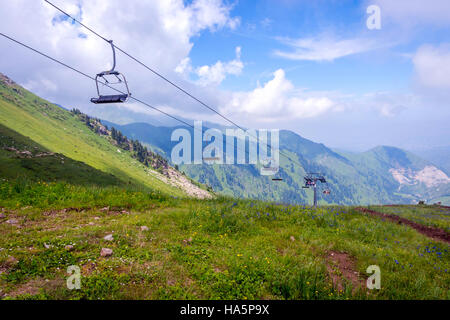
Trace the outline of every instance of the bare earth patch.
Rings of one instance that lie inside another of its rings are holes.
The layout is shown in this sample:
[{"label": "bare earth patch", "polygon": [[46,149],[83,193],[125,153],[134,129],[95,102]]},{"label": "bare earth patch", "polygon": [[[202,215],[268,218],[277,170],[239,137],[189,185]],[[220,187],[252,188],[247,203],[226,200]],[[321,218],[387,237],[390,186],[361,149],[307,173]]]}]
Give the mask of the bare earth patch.
[{"label": "bare earth patch", "polygon": [[64,286],[65,284],[64,280],[60,279],[54,280],[44,280],[41,279],[37,280],[32,280],[24,284],[12,291],[6,294],[10,297],[15,297],[23,295],[34,295],[39,294],[41,289],[46,290],[53,291],[58,288]]},{"label": "bare earth patch", "polygon": [[350,282],[353,288],[353,291],[358,288],[364,288],[365,281],[360,278],[360,274],[356,269],[354,260],[348,253],[342,252],[332,251],[328,251],[326,258],[327,263],[326,264],[328,273],[334,285],[339,291],[344,290],[344,281]]},{"label": "bare earth patch", "polygon": [[402,225],[402,223],[411,227],[418,231],[420,233],[428,237],[445,242],[450,243],[450,234],[443,230],[438,228],[423,225],[412,221],[402,217],[396,215],[383,213],[368,209],[360,207],[355,209],[364,213],[368,213],[372,215],[381,217],[397,223]]}]

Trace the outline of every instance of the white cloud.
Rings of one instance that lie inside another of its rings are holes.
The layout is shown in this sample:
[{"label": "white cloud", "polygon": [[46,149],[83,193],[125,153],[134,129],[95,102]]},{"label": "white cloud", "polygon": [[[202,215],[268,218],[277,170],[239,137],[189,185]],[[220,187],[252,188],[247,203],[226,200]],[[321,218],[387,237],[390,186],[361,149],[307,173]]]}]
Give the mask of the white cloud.
[{"label": "white cloud", "polygon": [[285,76],[284,70],[279,69],[273,73],[273,79],[249,92],[244,92],[234,93],[230,102],[224,107],[222,111],[227,113],[241,116],[240,118],[250,118],[265,122],[271,122],[278,121],[282,119],[293,119],[313,117],[320,115],[327,111],[332,109],[337,106],[332,100],[325,96],[318,96],[308,95],[296,90],[294,86]]},{"label": "white cloud", "polygon": [[322,37],[310,38],[291,39],[281,38],[279,39],[281,42],[291,47],[294,51],[286,51],[276,50],[274,54],[281,57],[293,60],[328,61],[332,61],[336,59],[377,49],[382,47],[389,46],[389,44],[379,44],[373,40],[360,38],[350,39],[337,39],[327,36],[320,36]]},{"label": "white cloud", "polygon": [[178,65],[174,71],[182,75],[187,79],[191,73],[195,74],[198,78],[198,80],[194,82],[202,86],[214,85],[216,86],[220,84],[226,77],[228,75],[240,75],[244,66],[243,62],[241,60],[241,47],[236,47],[235,51],[236,55],[235,59],[227,62],[217,61],[213,66],[205,65],[195,68],[192,65],[191,61],[189,57],[183,59]]},{"label": "white cloud", "polygon": [[236,59],[224,63],[220,61],[216,62],[215,64],[210,66],[206,65],[196,68],[195,72],[199,79],[197,83],[203,86],[210,85],[210,84],[217,85],[221,83],[225,79],[228,74],[235,75],[240,75],[244,66],[241,60],[241,48],[237,47],[235,51],[236,53]]},{"label": "white cloud", "polygon": [[[185,80],[174,71],[179,62],[188,58],[193,45],[192,38],[205,31],[215,32],[223,28],[236,28],[240,19],[231,16],[231,7],[218,0],[195,0],[186,4],[183,0],[131,1],[124,6],[124,2],[120,0],[72,0],[68,1],[54,0],[55,4],[75,15],[85,24],[107,38],[112,38],[117,45],[177,83],[196,94],[200,89]],[[54,8],[41,1],[15,0],[2,3],[2,12],[8,12],[0,20],[0,28],[2,32],[15,38],[91,75],[111,67],[112,56],[110,46],[80,26],[65,18]],[[83,110],[95,112],[96,108],[88,100],[96,94],[95,84],[73,72],[0,37],[0,51],[2,55],[0,62],[0,70],[21,84],[25,84],[36,93],[45,98],[69,107],[78,107]],[[133,95],[153,105],[170,105],[178,108],[189,106],[189,101],[159,79],[125,56],[117,52],[117,70],[123,72],[129,83]]]},{"label": "white cloud", "polygon": [[184,57],[175,69],[175,73],[176,72],[182,75],[187,76],[192,72],[192,68],[191,59],[188,57]]},{"label": "white cloud", "polygon": [[450,26],[450,1],[446,0],[394,0],[367,0],[367,5],[372,4],[376,4],[380,6],[382,20],[386,19],[404,27],[419,25],[423,26],[425,24],[437,26]]},{"label": "white cloud", "polygon": [[360,111],[366,109],[373,110],[380,115],[385,118],[392,118],[397,116],[401,113],[410,108],[414,108],[418,106],[420,102],[420,97],[414,94],[402,94],[390,92],[373,92],[364,95],[360,97],[356,97],[353,103]]},{"label": "white cloud", "polygon": [[443,44],[438,47],[435,47],[431,45],[424,45],[419,48],[412,59],[413,62],[417,80],[420,85],[426,88],[437,89],[450,90],[450,44]]}]

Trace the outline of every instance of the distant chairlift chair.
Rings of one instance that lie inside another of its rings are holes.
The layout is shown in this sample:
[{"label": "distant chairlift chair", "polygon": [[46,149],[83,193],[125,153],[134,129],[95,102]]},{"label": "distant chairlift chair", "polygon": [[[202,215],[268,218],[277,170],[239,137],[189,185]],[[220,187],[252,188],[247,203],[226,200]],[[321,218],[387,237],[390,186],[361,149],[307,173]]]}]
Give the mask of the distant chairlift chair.
[{"label": "distant chairlift chair", "polygon": [[[110,42],[113,53],[113,65],[111,70],[102,72],[97,74],[95,79],[96,83],[98,98],[91,98],[91,102],[97,104],[118,103],[122,103],[127,101],[131,95],[128,86],[126,79],[123,74],[119,72],[114,70],[116,63],[115,50],[112,39]],[[101,95],[99,89],[99,78],[104,79],[107,85],[113,84],[124,83],[127,93],[122,94],[108,95]],[[109,75],[117,77],[118,82],[113,83],[109,82],[105,76],[109,76]]]}]

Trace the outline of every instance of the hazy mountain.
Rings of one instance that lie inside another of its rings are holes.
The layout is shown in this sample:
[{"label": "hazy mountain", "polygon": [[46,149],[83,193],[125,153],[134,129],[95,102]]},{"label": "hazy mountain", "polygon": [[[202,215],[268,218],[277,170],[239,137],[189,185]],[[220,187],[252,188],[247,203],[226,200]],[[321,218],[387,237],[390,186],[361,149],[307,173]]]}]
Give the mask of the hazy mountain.
[{"label": "hazy mountain", "polygon": [[[331,189],[331,195],[321,195],[321,202],[350,204],[385,203],[409,203],[421,200],[436,201],[441,200],[446,202],[450,193],[450,180],[446,174],[432,163],[402,149],[385,146],[377,147],[363,153],[336,152],[324,145],[306,139],[291,131],[280,130],[280,150],[302,166],[297,165],[280,155],[281,168],[276,177],[283,177],[283,181],[274,181],[269,177],[260,175],[258,167],[251,165],[213,165],[209,164],[180,166],[189,176],[199,181],[210,185],[219,192],[240,197],[249,197],[294,203],[309,203],[313,200],[311,190],[301,188],[303,184],[303,178],[306,172],[319,172],[325,175],[329,185],[320,187]],[[124,125],[117,125],[104,121],[107,125],[114,126],[128,136],[136,138],[168,157],[176,143],[169,140],[174,127],[158,127],[145,123],[135,123]],[[192,128],[186,128],[192,133]]]},{"label": "hazy mountain", "polygon": [[424,149],[420,149],[410,150],[415,154],[429,161],[434,164],[440,168],[448,175],[450,175],[450,146],[444,146],[440,147],[436,147]]}]

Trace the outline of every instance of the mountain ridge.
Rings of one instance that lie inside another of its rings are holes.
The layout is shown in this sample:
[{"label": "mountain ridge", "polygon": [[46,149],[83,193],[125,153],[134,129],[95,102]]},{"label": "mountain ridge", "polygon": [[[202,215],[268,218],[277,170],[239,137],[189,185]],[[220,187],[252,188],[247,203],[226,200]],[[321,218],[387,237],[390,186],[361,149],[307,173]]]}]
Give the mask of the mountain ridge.
[{"label": "mountain ridge", "polygon": [[[87,117],[81,119],[76,115],[29,92],[4,75],[0,74],[0,125],[26,138],[39,145],[44,149],[56,154],[62,154],[71,164],[72,161],[84,163],[87,167],[113,176],[120,181],[121,185],[144,189],[153,192],[158,192],[175,196],[189,196],[182,187],[171,184],[176,180],[185,181],[186,178],[174,173],[177,169],[171,168],[171,173],[165,176],[145,164],[138,161],[132,151],[114,144],[110,132],[97,133]],[[11,153],[3,160],[12,162],[15,154]],[[199,188],[198,184],[187,182],[193,189]],[[68,166],[68,161],[59,165],[63,167]],[[23,172],[21,168],[16,166],[17,172]],[[76,175],[76,171],[72,171],[72,175]],[[21,150],[25,152],[30,152],[30,150]]]},{"label": "mountain ridge", "polygon": [[[326,175],[330,182],[328,187],[338,193],[337,197],[330,196],[331,200],[324,203],[396,203],[418,201],[425,197],[428,202],[447,195],[447,191],[443,192],[439,191],[437,196],[433,196],[431,191],[427,191],[416,185],[416,190],[412,190],[410,185],[407,194],[397,192],[406,189],[398,181],[390,169],[397,169],[406,168],[415,171],[419,171],[427,166],[435,167],[440,172],[439,168],[412,153],[393,146],[378,146],[363,152],[343,154],[334,151],[323,144],[314,142],[288,130],[280,130],[280,149],[290,157],[302,164],[303,170],[293,170],[293,164],[283,163],[279,175],[285,180],[279,184],[293,183],[296,188],[287,188],[267,187],[271,180],[263,177],[256,178],[257,170],[248,165],[237,165],[232,168],[225,166],[220,168],[216,165],[184,165],[180,166],[191,177],[216,188],[215,190],[229,195],[246,197],[253,196],[267,195],[265,188],[278,195],[270,200],[281,201],[307,203],[311,202],[311,194],[301,189],[303,175],[308,171],[319,171]],[[157,127],[144,122],[119,125],[106,121],[109,125],[116,126],[128,135],[137,137],[142,141],[158,150],[167,157],[170,157],[170,151],[174,144],[169,141],[171,131],[184,126],[168,127]],[[242,176],[258,186],[259,192],[248,190],[243,182],[231,175]],[[345,182],[338,189],[330,184],[339,185],[341,181]],[[375,193],[383,194],[377,199],[371,195]],[[381,188],[371,188],[370,184],[379,185]],[[289,162],[280,155],[281,162]],[[445,182],[446,191],[449,185]],[[296,177],[288,172],[295,173]]]}]

